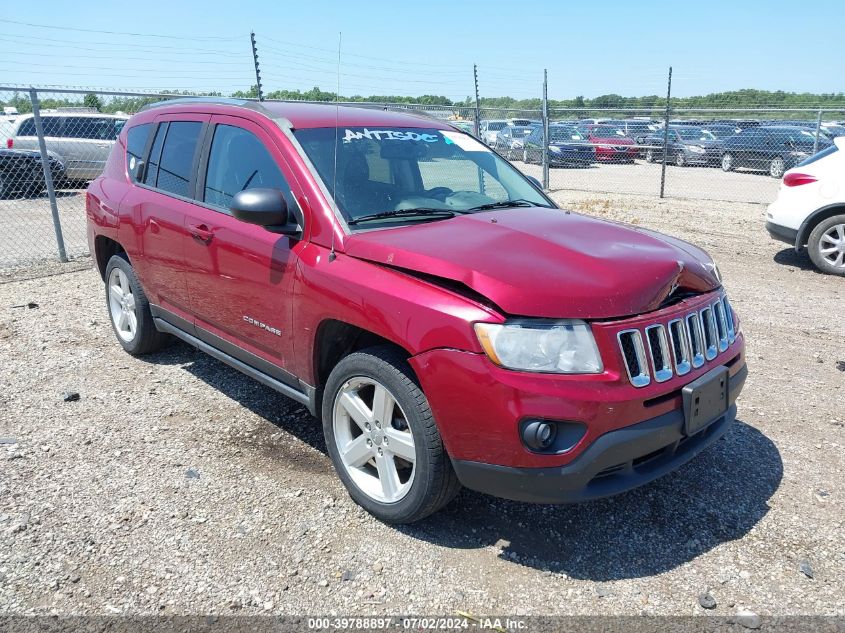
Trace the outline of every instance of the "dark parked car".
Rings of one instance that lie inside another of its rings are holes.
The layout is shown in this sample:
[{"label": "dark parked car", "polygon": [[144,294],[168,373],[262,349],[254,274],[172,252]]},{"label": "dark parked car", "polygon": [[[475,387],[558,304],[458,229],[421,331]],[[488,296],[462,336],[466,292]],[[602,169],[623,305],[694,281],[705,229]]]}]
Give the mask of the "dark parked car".
[{"label": "dark parked car", "polygon": [[510,125],[500,130],[497,136],[493,147],[509,160],[516,158],[521,157],[525,138],[531,134],[534,128],[531,126],[522,126]]},{"label": "dark parked car", "polygon": [[[668,133],[667,162],[671,162],[679,166],[692,165],[718,165],[721,157],[723,142],[717,139],[715,135],[703,128],[688,126],[670,126]],[[644,153],[646,162],[654,162],[663,158],[664,131],[659,131],[645,139],[643,144],[647,146]]]},{"label": "dark parked car", "polygon": [[718,139],[722,139],[739,134],[743,129],[731,123],[715,122],[717,123],[706,123],[701,125],[700,127],[714,135]]},{"label": "dark parked car", "polygon": [[[592,145],[576,126],[569,125],[551,124],[549,128],[549,135],[548,154],[550,166],[589,166],[596,161],[595,151]],[[542,164],[543,148],[543,128],[538,125],[524,141],[523,162]]]},{"label": "dark parked car", "polygon": [[[0,199],[5,199],[17,193],[27,195],[38,195],[45,189],[45,182],[40,153],[36,151],[8,149],[0,149]],[[56,157],[50,156],[51,166],[54,181],[59,183],[64,177],[64,166]]]},{"label": "dark parked car", "polygon": [[[814,133],[795,126],[761,126],[743,130],[740,134],[724,139],[724,146],[720,165],[725,172],[738,168],[744,168],[761,171],[767,171],[772,177],[780,179],[786,170],[793,167],[813,154],[816,140]],[[819,137],[817,150],[825,149],[832,144],[828,139]]]}]

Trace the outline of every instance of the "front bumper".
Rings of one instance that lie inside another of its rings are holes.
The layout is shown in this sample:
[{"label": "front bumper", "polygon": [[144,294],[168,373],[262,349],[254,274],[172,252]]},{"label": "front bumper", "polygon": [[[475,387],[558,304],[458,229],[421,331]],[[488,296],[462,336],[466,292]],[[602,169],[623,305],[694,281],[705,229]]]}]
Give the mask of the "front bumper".
[{"label": "front bumper", "polygon": [[723,415],[713,420],[704,428],[692,436],[685,436],[683,410],[675,410],[631,426],[608,432],[597,439],[573,461],[563,466],[540,468],[513,467],[462,460],[453,460],[453,465],[460,481],[465,487],[499,497],[520,501],[546,503],[572,503],[615,495],[648,483],[676,469],[690,460],[725,434],[737,417],[735,401],[743,386],[747,375],[747,369],[744,364],[730,379],[730,407]]}]

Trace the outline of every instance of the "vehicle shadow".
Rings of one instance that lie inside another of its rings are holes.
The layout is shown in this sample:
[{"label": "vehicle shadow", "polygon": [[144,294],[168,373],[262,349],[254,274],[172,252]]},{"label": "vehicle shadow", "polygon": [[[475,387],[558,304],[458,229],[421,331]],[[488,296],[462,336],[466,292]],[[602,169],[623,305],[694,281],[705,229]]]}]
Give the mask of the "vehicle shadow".
[{"label": "vehicle shadow", "polygon": [[242,374],[236,370],[183,342],[176,341],[159,352],[138,358],[152,364],[167,365],[181,365],[183,369],[213,388],[272,424],[280,430],[291,434],[318,451],[327,454],[321,423],[310,415],[305,406]]},{"label": "vehicle shadow", "polygon": [[409,536],[451,548],[499,547],[499,557],[517,564],[587,580],[607,581],[648,576],[672,570],[721,544],[744,536],[767,514],[769,499],[779,487],[784,472],[779,450],[762,432],[738,420],[733,429],[721,440],[679,470],[641,488],[607,499],[564,506],[537,506],[501,500],[465,490],[447,509],[417,524],[399,528]]},{"label": "vehicle shadow", "polygon": [[[527,504],[508,501],[465,490],[442,511],[416,524],[391,527],[413,538],[451,549],[497,548],[502,560],[579,579],[606,581],[649,576],[674,569],[721,544],[745,536],[769,511],[768,501],[777,490],[783,477],[783,465],[777,446],[759,430],[739,420],[726,436],[679,470],[641,488],[607,499],[564,506]],[[182,365],[188,372],[283,431],[325,454],[326,448],[320,423],[300,404],[281,395],[187,345],[178,343],[148,358],[151,362]],[[332,475],[330,462],[310,465]]]},{"label": "vehicle shadow", "polygon": [[773,260],[775,263],[787,266],[792,266],[807,271],[819,272],[812,263],[805,249],[802,253],[797,253],[794,248],[785,248],[774,255]]}]

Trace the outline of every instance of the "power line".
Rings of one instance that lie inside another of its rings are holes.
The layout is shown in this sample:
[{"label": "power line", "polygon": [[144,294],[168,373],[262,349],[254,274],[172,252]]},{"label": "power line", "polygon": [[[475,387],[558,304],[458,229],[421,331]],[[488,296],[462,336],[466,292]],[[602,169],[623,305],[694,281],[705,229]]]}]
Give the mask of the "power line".
[{"label": "power line", "polygon": [[[285,57],[293,59],[306,59],[317,63],[334,64],[333,60],[321,57],[297,54],[270,46],[262,45],[262,51],[267,50],[272,52],[274,56]],[[365,68],[390,72],[398,72],[407,74],[410,71],[408,66],[399,68],[395,67],[377,66],[362,64],[354,64],[358,68]],[[422,71],[414,70],[414,74],[441,75],[467,75],[467,70],[459,71]]]},{"label": "power line", "polygon": [[[144,44],[120,43],[120,47],[130,47],[138,49],[138,52],[144,52],[159,53],[163,50],[170,50],[211,53],[227,57],[243,57],[243,53],[239,53],[232,51],[224,51],[211,49],[177,46],[155,45],[155,48],[151,48],[152,44]],[[112,48],[92,48],[80,47],[77,45],[81,43],[94,44],[101,44],[107,47],[113,47],[115,43],[103,42],[79,42],[72,40],[38,37],[39,41],[45,42],[58,43],[60,48],[69,48],[73,47],[77,50],[85,50],[101,52],[115,50]],[[27,36],[22,36],[14,34],[0,33],[0,40],[10,41],[14,43],[32,44],[32,38]],[[11,40],[7,38],[18,38]]]},{"label": "power line", "polygon": [[[15,51],[3,53],[3,57],[10,56],[22,56],[27,58],[32,56],[45,57],[66,57],[66,55],[59,53],[48,53],[28,52],[24,53]],[[167,63],[182,64],[186,63],[186,59],[158,59],[152,60],[148,57],[121,57],[120,60],[126,60]],[[244,62],[191,59],[188,63],[193,64],[237,65],[244,66]],[[95,55],[75,54],[74,57],[90,59],[115,60],[115,55]]]},{"label": "power line", "polygon": [[179,35],[170,35],[128,32],[101,30],[39,24],[0,18],[0,22],[38,28],[67,31],[126,36],[147,37],[181,40],[210,41],[232,41],[237,39],[241,39],[240,36],[226,37],[212,36],[194,37]]},{"label": "power line", "polygon": [[[328,49],[301,44],[262,36],[262,40],[265,40],[286,46],[290,46],[298,48],[303,48],[332,53],[332,49]],[[392,60],[398,63],[412,65],[416,65],[439,68],[461,68],[461,66],[455,65],[432,64],[420,62],[412,62],[395,59]],[[356,58],[370,59],[383,62],[386,60],[382,57],[377,57],[351,53],[346,53],[345,56],[358,57]]]}]

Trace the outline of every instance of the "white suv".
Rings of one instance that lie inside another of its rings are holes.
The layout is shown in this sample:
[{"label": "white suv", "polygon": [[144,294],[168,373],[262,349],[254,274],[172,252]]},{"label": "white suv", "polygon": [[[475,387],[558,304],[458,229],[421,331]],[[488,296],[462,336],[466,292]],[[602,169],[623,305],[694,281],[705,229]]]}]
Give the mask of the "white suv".
[{"label": "white suv", "polygon": [[803,161],[784,174],[777,198],[767,209],[766,228],[772,237],[790,244],[799,252],[806,246],[813,264],[822,272],[845,276],[845,137],[837,137],[832,146]]}]

